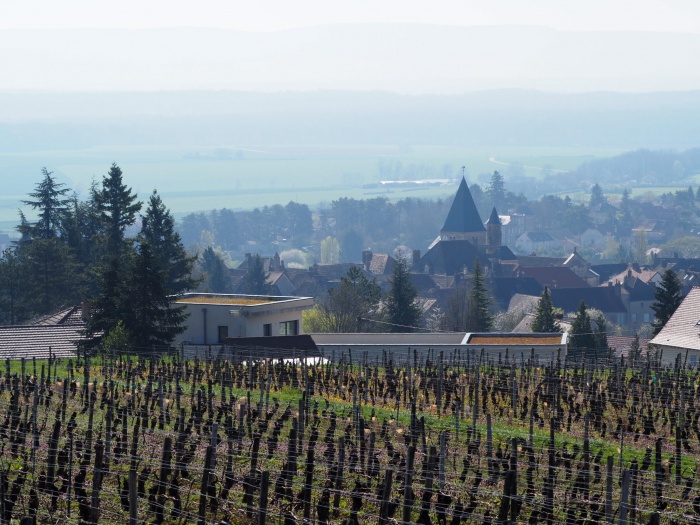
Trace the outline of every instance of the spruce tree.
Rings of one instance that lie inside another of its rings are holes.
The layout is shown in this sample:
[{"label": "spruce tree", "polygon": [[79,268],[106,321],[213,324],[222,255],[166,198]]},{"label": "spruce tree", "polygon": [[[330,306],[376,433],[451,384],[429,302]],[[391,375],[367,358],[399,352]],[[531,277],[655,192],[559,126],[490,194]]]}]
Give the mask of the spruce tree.
[{"label": "spruce tree", "polygon": [[133,265],[128,284],[128,288],[134,292],[129,301],[129,307],[125,312],[123,320],[125,328],[132,346],[140,348],[160,348],[170,346],[177,335],[184,331],[184,322],[186,318],[185,307],[177,305],[171,301],[169,288],[167,287],[168,271],[164,266],[160,257],[147,240],[141,239],[136,254],[133,259]]},{"label": "spruce tree", "polygon": [[682,301],[681,292],[681,284],[676,274],[673,270],[669,269],[664,272],[661,282],[656,287],[654,292],[655,302],[650,306],[655,313],[655,318],[653,323],[655,336],[661,330],[676,310]]},{"label": "spruce tree", "polygon": [[21,222],[18,229],[22,234],[22,240],[17,244],[16,254],[19,263],[26,315],[40,315],[49,313],[60,307],[72,305],[80,298],[78,282],[78,268],[72,250],[63,239],[67,199],[63,198],[68,190],[64,185],[56,182],[50,171],[43,167],[42,172],[43,178],[36,186],[36,190],[28,195],[33,199],[22,201],[38,212],[38,220],[31,225],[21,213]]},{"label": "spruce tree", "polygon": [[124,184],[121,170],[114,162],[107,175],[103,178],[101,190],[97,193],[97,205],[106,228],[107,250],[108,256],[119,255],[124,248],[125,232],[126,228],[133,225],[136,220],[136,215],[143,204],[137,200],[137,195],[132,193],[131,189]]},{"label": "spruce tree", "polygon": [[211,293],[232,293],[232,285],[231,280],[228,274],[228,270],[225,264],[217,254],[211,247],[207,247],[202,254],[199,264],[204,274],[204,291]]},{"label": "spruce tree", "polygon": [[265,271],[264,265],[262,259],[259,254],[255,254],[250,260],[250,265],[242,279],[241,288],[244,293],[252,295],[266,295],[271,293],[272,288],[268,283],[269,273]]},{"label": "spruce tree", "polygon": [[42,171],[43,178],[36,186],[35,191],[29,194],[32,200],[25,200],[21,202],[40,212],[36,224],[31,225],[28,232],[32,238],[47,239],[58,237],[62,232],[62,225],[67,205],[69,200],[64,197],[68,191],[64,184],[56,182],[52,172],[50,172],[44,167]]},{"label": "spruce tree", "polygon": [[608,330],[607,321],[604,316],[602,312],[598,312],[593,320],[596,325],[594,332],[594,337],[596,345],[596,348],[605,350],[608,349],[608,345],[607,334]]},{"label": "spruce tree", "polygon": [[165,274],[164,288],[168,295],[176,295],[194,288],[197,284],[197,280],[192,277],[192,270],[196,257],[188,256],[183,246],[179,235],[175,230],[172,216],[155,189],[150,197],[146,212],[142,219],[142,226],[139,239],[148,243],[150,251],[155,255],[158,265]]},{"label": "spruce tree", "polygon": [[570,334],[569,344],[572,348],[581,349],[592,349],[596,348],[596,342],[592,328],[590,317],[588,313],[587,308],[583,300],[582,300],[574,317]]},{"label": "spruce tree", "polygon": [[534,320],[532,324],[532,332],[551,333],[556,333],[561,332],[561,328],[555,318],[554,308],[548,287],[545,287],[541,297],[538,302]]},{"label": "spruce tree", "polygon": [[0,256],[0,324],[8,324],[12,325],[17,324],[27,319],[29,315],[28,308],[26,304],[26,296],[21,273],[22,271],[21,264],[16,253],[16,248],[12,247],[4,250]]},{"label": "spruce tree", "polygon": [[490,308],[492,303],[490,295],[486,287],[482,264],[477,256],[475,263],[468,298],[469,306],[468,310],[467,331],[474,332],[490,332],[493,328],[493,315]]},{"label": "spruce tree", "polygon": [[391,332],[413,332],[419,323],[421,314],[420,309],[416,303],[417,291],[412,282],[407,262],[405,258],[399,257],[393,269],[390,286],[385,305],[386,317]]},{"label": "spruce tree", "polygon": [[134,255],[133,243],[125,238],[125,229],[135,223],[137,213],[141,207],[141,202],[137,201],[137,196],[123,183],[121,169],[114,163],[103,180],[101,189],[96,193],[96,203],[104,229],[103,239],[105,247],[104,255],[96,270],[96,293],[91,300],[86,332],[89,338],[88,346],[93,346],[98,342],[97,337],[100,333],[106,335],[128,316],[132,294],[139,292],[130,290],[127,285]]}]

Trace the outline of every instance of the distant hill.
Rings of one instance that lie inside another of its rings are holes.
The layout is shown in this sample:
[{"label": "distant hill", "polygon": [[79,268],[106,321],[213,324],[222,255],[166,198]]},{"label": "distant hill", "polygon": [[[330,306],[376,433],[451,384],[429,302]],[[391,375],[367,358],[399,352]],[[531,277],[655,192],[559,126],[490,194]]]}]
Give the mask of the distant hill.
[{"label": "distant hill", "polygon": [[673,185],[684,181],[696,174],[700,174],[700,147],[682,151],[672,151],[668,150],[654,151],[643,149],[604,159],[591,160],[586,162],[573,172],[560,177],[557,183],[562,185],[579,180],[593,181],[608,184],[612,181],[618,185],[624,185],[637,187],[647,185]]},{"label": "distant hill", "polygon": [[557,94],[526,90],[495,90],[451,95],[402,95],[384,92],[329,91],[266,93],[222,91],[67,93],[0,93],[0,152],[82,149],[103,146],[175,145],[318,144],[432,144],[466,146],[614,147],[621,149],[688,149],[700,145],[700,91],[646,93],[642,94],[602,93]]}]

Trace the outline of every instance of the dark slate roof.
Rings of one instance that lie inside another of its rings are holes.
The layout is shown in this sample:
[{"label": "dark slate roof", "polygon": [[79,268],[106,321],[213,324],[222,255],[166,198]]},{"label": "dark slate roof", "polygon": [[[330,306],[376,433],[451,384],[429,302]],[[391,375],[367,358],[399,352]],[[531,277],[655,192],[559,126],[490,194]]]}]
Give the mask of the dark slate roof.
[{"label": "dark slate roof", "polygon": [[654,286],[644,282],[640,279],[636,278],[631,278],[625,284],[625,288],[629,293],[629,299],[632,301],[645,301],[652,302],[656,299],[654,295],[655,287]]},{"label": "dark slate roof", "polygon": [[548,242],[556,240],[547,232],[542,230],[536,230],[534,231],[529,231],[525,233],[529,238],[533,242]]},{"label": "dark slate roof", "polygon": [[533,277],[540,285],[552,288],[585,288],[590,286],[569,268],[565,267],[523,267],[521,268],[516,268],[516,273],[526,277]]},{"label": "dark slate roof", "polygon": [[543,286],[533,278],[529,277],[499,277],[491,279],[491,290],[496,301],[501,309],[507,310],[512,297],[517,294],[540,297],[543,291]]},{"label": "dark slate roof", "polygon": [[427,274],[421,273],[413,273],[410,275],[412,284],[414,285],[419,294],[427,292],[434,289],[439,288],[432,276]]},{"label": "dark slate roof", "polygon": [[464,233],[485,231],[484,225],[480,217],[464,177],[463,177],[441,232],[455,232]]},{"label": "dark slate roof", "polygon": [[34,357],[38,359],[47,359],[51,357],[75,357],[77,353],[77,343],[85,338],[81,335],[83,324],[66,324],[40,325],[0,326],[0,359],[19,359],[23,357],[30,359]]},{"label": "dark slate roof", "polygon": [[495,205],[492,210],[491,214],[486,224],[496,224],[501,225],[501,222],[495,207]]},{"label": "dark slate roof", "polygon": [[448,275],[454,275],[458,272],[461,272],[465,266],[471,270],[478,253],[477,248],[470,242],[466,240],[441,240],[424,254],[418,262],[411,268],[411,272],[416,273],[425,273],[425,267],[429,266],[431,269],[430,273]]},{"label": "dark slate roof", "polygon": [[289,336],[251,337],[229,338],[226,339],[224,346],[233,348],[234,353],[238,353],[244,357],[249,354],[256,358],[263,359],[271,358],[273,359],[296,358],[307,356],[310,357],[318,357],[321,355],[315,343],[310,335],[304,334],[303,335]]},{"label": "dark slate roof", "polygon": [[506,246],[501,246],[491,254],[488,256],[492,259],[504,261],[516,261],[518,258],[518,256],[514,254],[510,248]]},{"label": "dark slate roof", "polygon": [[600,276],[600,282],[602,283],[608,280],[613,276],[619,274],[628,268],[628,263],[611,263],[607,264],[595,264],[591,265],[591,269]]},{"label": "dark slate roof", "polygon": [[553,267],[562,266],[566,258],[558,257],[551,257],[529,256],[518,256],[519,266]]},{"label": "dark slate roof", "polygon": [[595,308],[600,310],[606,314],[615,313],[626,313],[627,311],[621,299],[615,286],[606,286],[604,287],[574,288],[554,288],[550,290],[553,304],[556,308],[560,308],[567,312],[576,312],[582,299],[588,307]]}]

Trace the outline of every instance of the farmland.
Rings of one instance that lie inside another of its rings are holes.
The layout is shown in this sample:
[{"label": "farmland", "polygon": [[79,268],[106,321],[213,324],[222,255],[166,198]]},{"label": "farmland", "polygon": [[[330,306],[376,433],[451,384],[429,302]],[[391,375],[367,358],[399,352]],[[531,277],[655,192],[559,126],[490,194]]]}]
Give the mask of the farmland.
[{"label": "farmland", "polygon": [[698,461],[700,457],[698,371],[681,366],[662,368],[649,357],[632,364],[613,358],[564,366],[562,362],[539,363],[533,356],[502,356],[496,361],[457,351],[423,356],[386,354],[378,362],[347,354],[332,362],[311,365],[263,362],[181,361],[174,357],[103,356],[90,359],[6,362],[0,381],[2,458],[0,471],[1,515],[5,522],[34,514],[40,523],[266,523],[339,523],[350,518],[357,523],[666,523],[689,523],[699,515]]},{"label": "farmland", "polygon": [[380,179],[459,178],[464,164],[468,181],[488,182],[488,175],[497,169],[508,175],[512,169],[510,164],[518,165],[518,173],[540,178],[543,166],[563,170],[574,169],[586,160],[615,155],[621,150],[597,148],[532,148],[433,146],[372,146],[368,145],[324,146],[264,146],[252,145],[215,148],[192,146],[97,147],[92,149],[20,153],[0,153],[0,176],[7,183],[0,199],[0,229],[10,231],[18,221],[17,209],[38,180],[43,165],[54,172],[58,180],[85,199],[93,179],[100,181],[112,162],[117,162],[124,172],[125,181],[143,200],[155,187],[175,215],[221,208],[246,209],[295,201],[313,206],[342,197],[362,199],[383,196],[395,200],[408,197],[447,198],[454,194],[454,185],[398,189],[362,187],[377,183]]}]

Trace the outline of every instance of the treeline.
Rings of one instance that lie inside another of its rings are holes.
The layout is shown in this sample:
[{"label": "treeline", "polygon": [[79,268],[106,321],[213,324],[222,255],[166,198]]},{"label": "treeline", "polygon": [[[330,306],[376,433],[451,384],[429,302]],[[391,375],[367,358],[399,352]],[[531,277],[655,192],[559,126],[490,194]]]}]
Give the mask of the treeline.
[{"label": "treeline", "polygon": [[276,205],[245,211],[235,211],[225,208],[208,212],[191,213],[182,218],[178,228],[185,246],[206,245],[216,244],[226,251],[238,252],[241,246],[251,241],[260,244],[268,244],[285,238],[295,247],[301,248],[310,242],[314,232],[311,209],[305,204],[300,204],[290,201],[286,206]]},{"label": "treeline", "polygon": [[[3,252],[0,258],[0,323],[17,324],[64,307],[82,303],[87,310],[87,334],[94,345],[103,335],[118,345],[144,347],[168,345],[181,330],[183,310],[171,305],[168,296],[192,288],[197,282],[191,277],[194,259],[186,254],[170,213],[155,190],[149,198],[143,213],[139,215],[144,205],[123,181],[121,169],[114,163],[100,183],[93,183],[86,200],[81,200],[63,184],[57,182],[45,167],[42,171],[42,179],[23,203],[35,212],[38,220],[31,222],[20,211],[19,241]],[[134,237],[126,235],[139,223],[140,228]]]},{"label": "treeline", "polygon": [[251,251],[262,250],[281,241],[289,247],[312,251],[317,260],[321,261],[320,242],[329,236],[337,240],[339,247],[339,260],[345,262],[356,262],[360,260],[362,250],[367,247],[392,252],[398,243],[413,247],[423,247],[430,243],[439,232],[449,207],[450,201],[408,198],[393,202],[384,197],[357,199],[343,197],[328,204],[321,204],[314,213],[307,205],[291,202],[284,206],[276,205],[244,211],[224,209],[188,214],[178,223],[178,229],[185,247],[198,247],[200,252],[207,246],[217,246],[226,251],[241,255],[252,245],[257,246]]}]

